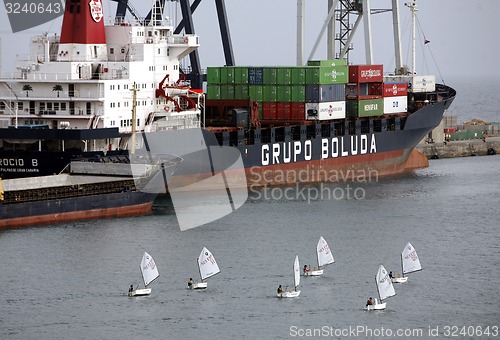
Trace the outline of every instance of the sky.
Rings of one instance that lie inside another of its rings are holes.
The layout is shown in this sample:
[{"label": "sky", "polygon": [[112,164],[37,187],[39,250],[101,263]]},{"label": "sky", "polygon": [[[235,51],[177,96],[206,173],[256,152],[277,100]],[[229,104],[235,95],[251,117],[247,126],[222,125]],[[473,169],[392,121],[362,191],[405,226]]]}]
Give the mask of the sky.
[{"label": "sky", "polygon": [[[419,74],[436,74],[438,80],[451,76],[491,76],[500,78],[499,58],[500,54],[500,26],[497,15],[500,11],[500,1],[496,0],[471,1],[467,0],[418,0],[418,36],[417,48],[422,47],[424,52],[417,55],[417,69]],[[236,66],[279,66],[296,65],[296,23],[297,9],[296,0],[267,1],[263,0],[225,0]],[[199,50],[202,67],[225,65],[214,1],[204,0],[193,15],[195,31],[200,37],[200,46]],[[13,34],[11,30],[4,6],[0,10],[1,66],[1,73],[12,72],[16,55],[28,54],[29,37],[46,32],[59,33],[62,17],[31,29]],[[394,68],[394,57],[392,37],[392,19],[389,13],[372,15],[374,63],[383,64],[388,68]],[[327,0],[305,0],[305,57],[309,55],[327,15]],[[409,29],[409,10],[403,5],[405,1],[400,0],[400,12],[403,48],[403,63],[411,64],[408,53]],[[363,27],[360,28],[354,41],[354,49],[350,55],[350,63],[364,63]],[[150,7],[150,1],[138,0],[130,0],[133,5],[141,14],[146,15]],[[114,15],[116,5],[109,0],[103,0],[105,17],[110,20]],[[326,34],[318,50],[312,59],[326,59]],[[371,0],[371,8],[389,8],[390,0]],[[423,46],[424,39],[430,40],[429,44]],[[171,18],[176,16],[170,11]]]}]

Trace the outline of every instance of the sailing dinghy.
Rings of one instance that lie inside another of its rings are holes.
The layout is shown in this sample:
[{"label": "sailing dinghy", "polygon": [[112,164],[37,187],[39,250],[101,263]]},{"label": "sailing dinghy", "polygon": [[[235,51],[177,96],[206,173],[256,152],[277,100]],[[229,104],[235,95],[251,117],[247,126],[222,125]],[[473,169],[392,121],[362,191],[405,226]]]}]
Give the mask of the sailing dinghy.
[{"label": "sailing dinghy", "polygon": [[207,282],[203,281],[221,272],[216,261],[212,253],[208,249],[204,247],[197,260],[201,279],[201,281],[194,283],[191,287],[191,289],[207,289]]},{"label": "sailing dinghy", "polygon": [[286,291],[280,292],[282,293],[277,293],[277,297],[282,298],[290,298],[297,297],[299,296],[301,291],[296,289],[300,283],[300,268],[298,255],[296,255],[296,256],[293,267],[294,277],[294,290]]},{"label": "sailing dinghy", "polygon": [[334,258],[328,244],[325,239],[321,236],[318,242],[316,251],[317,255],[318,267],[317,271],[316,268],[312,271],[304,274],[306,276],[321,276],[323,273],[323,269],[326,265],[334,263]]},{"label": "sailing dinghy", "polygon": [[380,266],[377,273],[375,278],[380,304],[376,298],[374,304],[366,306],[365,309],[369,311],[374,310],[382,310],[386,308],[386,303],[384,300],[395,295],[396,295],[394,288],[387,272],[383,265]]},{"label": "sailing dinghy", "polygon": [[399,276],[391,279],[395,283],[403,283],[407,282],[408,278],[409,277],[404,275],[407,274],[418,271],[422,270],[422,268],[416,251],[412,245],[408,242],[403,251],[401,255],[402,277],[398,275]]},{"label": "sailing dinghy", "polygon": [[152,256],[145,252],[143,255],[140,266],[141,271],[145,287],[146,288],[138,288],[129,293],[131,297],[132,296],[139,296],[150,295],[151,291],[151,288],[147,288],[149,284],[159,277],[158,269]]}]

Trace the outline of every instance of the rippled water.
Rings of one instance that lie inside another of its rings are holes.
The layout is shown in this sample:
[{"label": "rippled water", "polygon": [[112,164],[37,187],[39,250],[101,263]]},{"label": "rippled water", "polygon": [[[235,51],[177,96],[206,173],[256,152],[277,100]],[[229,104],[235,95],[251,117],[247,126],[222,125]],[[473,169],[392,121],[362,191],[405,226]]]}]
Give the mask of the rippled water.
[{"label": "rippled water", "polygon": [[[446,326],[498,326],[500,311],[497,295],[500,284],[499,244],[500,156],[431,160],[431,167],[411,175],[369,183],[350,183],[364,192],[364,199],[278,200],[255,199],[256,195],[235,213],[205,226],[181,232],[171,208],[164,206],[152,216],[82,222],[0,232],[0,335],[5,339],[229,339],[241,338],[284,339],[315,329],[337,338],[335,331],[364,326],[366,330],[421,330],[424,338],[429,337],[429,328],[437,329],[443,338]],[[394,286],[398,295],[387,300],[387,309],[382,312],[367,312],[362,309],[368,296],[376,296],[374,276],[380,263],[393,272],[400,272],[400,253],[408,241],[417,249],[424,270],[410,275],[409,283]],[[273,296],[278,284],[293,286],[292,267],[295,254],[299,254],[301,264],[315,265],[315,246],[320,236],[326,238],[337,262],[327,267],[323,277],[302,279],[300,298],[279,300]],[[186,280],[198,277],[196,258],[204,245],[213,252],[222,272],[209,280],[209,288],[205,291],[186,290]],[[141,283],[139,264],[144,250],[151,254],[159,266],[160,276],[152,285],[152,296],[138,298],[127,298],[128,285]],[[361,338],[371,333],[355,333]]]}]

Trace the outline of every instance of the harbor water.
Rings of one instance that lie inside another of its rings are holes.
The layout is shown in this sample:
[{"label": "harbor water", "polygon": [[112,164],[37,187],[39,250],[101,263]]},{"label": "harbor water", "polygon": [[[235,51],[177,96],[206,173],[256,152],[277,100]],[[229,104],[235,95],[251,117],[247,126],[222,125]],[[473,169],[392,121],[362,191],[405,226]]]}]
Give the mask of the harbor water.
[{"label": "harbor water", "polygon": [[[161,202],[152,216],[78,222],[12,230],[0,231],[0,332],[2,339],[283,339],[312,335],[334,338],[375,338],[382,337],[441,338],[445,337],[476,338],[480,334],[499,335],[500,308],[497,297],[500,280],[500,238],[498,230],[500,215],[500,155],[431,161],[430,167],[405,176],[362,183],[327,184],[292,188],[284,195],[284,188],[251,192],[248,201],[237,211],[219,220],[197,228],[180,232],[173,209],[167,201]],[[407,242],[411,242],[417,251],[424,270],[411,274],[407,283],[394,286],[397,295],[387,300],[387,310],[366,312],[363,308],[368,297],[377,297],[375,275],[380,264],[394,273],[401,273],[400,255]],[[292,267],[295,255],[299,255],[301,265],[316,266],[315,247],[321,235],[328,241],[336,262],[327,267],[323,276],[301,278],[301,296],[294,299],[275,298],[278,285],[293,287]],[[131,298],[127,296],[129,284],[141,285],[139,265],[144,251],[154,256],[161,276],[150,285],[153,293],[148,297]],[[204,246],[214,254],[222,273],[209,279],[207,291],[192,291],[187,289],[188,278],[199,279],[196,259]],[[346,184],[351,187],[349,196]]]}]

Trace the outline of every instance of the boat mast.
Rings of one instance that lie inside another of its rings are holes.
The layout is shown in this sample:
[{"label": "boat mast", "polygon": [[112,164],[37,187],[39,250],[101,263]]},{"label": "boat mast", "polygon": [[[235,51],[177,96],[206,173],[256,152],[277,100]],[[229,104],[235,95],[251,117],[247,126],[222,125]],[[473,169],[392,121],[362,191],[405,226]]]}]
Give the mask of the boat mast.
[{"label": "boat mast", "polygon": [[401,265],[402,273],[402,277],[404,277],[403,261],[403,253],[401,253]]},{"label": "boat mast", "polygon": [[377,279],[377,275],[376,274],[375,279],[377,291],[378,296],[381,303],[382,303],[382,299],[381,299],[379,287]]}]

